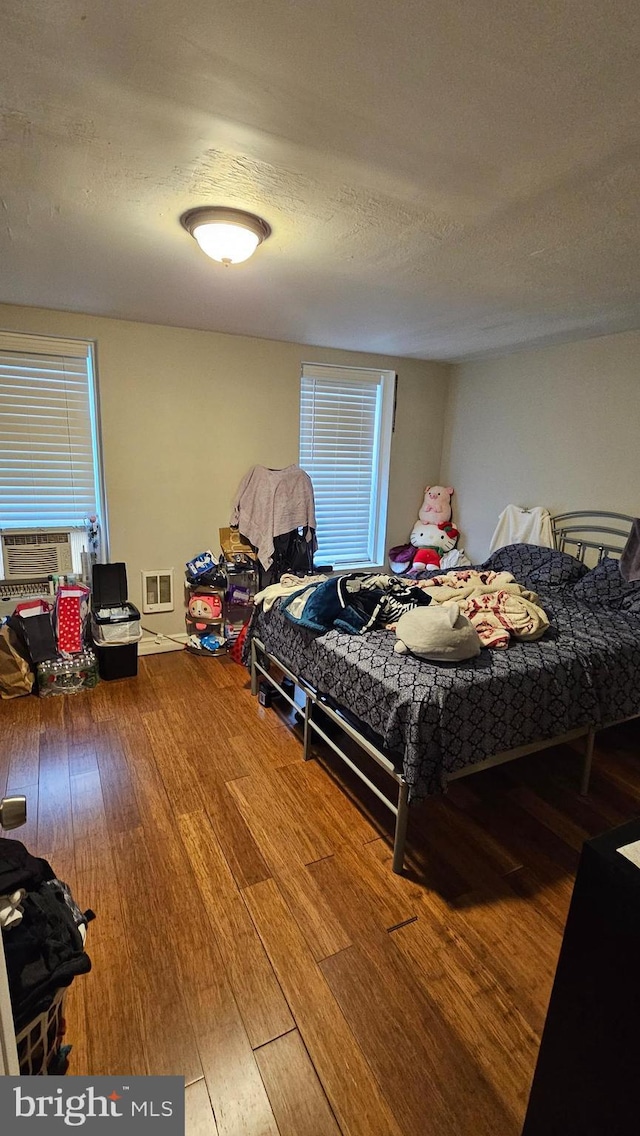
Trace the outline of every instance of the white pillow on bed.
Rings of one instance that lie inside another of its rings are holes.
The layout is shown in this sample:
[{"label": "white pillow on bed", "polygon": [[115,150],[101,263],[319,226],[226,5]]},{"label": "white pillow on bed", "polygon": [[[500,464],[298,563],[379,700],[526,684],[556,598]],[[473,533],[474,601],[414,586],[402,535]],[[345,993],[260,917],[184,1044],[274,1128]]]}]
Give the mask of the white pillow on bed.
[{"label": "white pillow on bed", "polygon": [[428,661],[445,662],[457,662],[477,656],[481,649],[481,642],[477,632],[467,617],[460,612],[459,605],[452,600],[441,604],[434,603],[425,607],[419,607],[404,613],[396,624],[396,641],[394,648],[396,653],[408,653]]}]

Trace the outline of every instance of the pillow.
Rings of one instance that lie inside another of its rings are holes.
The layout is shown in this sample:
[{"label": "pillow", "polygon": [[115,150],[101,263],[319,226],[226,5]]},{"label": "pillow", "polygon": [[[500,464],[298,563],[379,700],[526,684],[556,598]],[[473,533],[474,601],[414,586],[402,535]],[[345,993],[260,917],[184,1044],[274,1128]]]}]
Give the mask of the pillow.
[{"label": "pillow", "polygon": [[579,601],[593,607],[605,606],[614,609],[640,612],[640,581],[632,583],[625,582],[620,574],[619,561],[613,558],[605,558],[602,562],[590,571],[574,585],[573,594]]},{"label": "pillow", "polygon": [[454,601],[441,604],[434,603],[426,607],[419,607],[402,614],[396,624],[396,641],[393,650],[399,654],[410,653],[427,661],[450,662],[467,660],[480,654],[482,643],[476,629]]},{"label": "pillow", "polygon": [[523,543],[515,543],[503,547],[493,552],[485,562],[482,567],[500,571],[511,571],[517,581],[532,585],[543,585],[559,587],[575,583],[588,573],[588,568],[573,556],[551,548]]}]

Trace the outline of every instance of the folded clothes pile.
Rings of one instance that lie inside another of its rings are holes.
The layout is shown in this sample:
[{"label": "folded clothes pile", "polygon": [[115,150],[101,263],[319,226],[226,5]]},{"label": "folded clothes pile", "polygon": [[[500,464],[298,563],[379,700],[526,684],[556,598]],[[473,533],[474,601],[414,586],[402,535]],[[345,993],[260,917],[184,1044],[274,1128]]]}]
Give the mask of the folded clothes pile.
[{"label": "folded clothes pile", "polygon": [[362,574],[352,573],[305,585],[281,599],[281,606],[286,617],[295,624],[321,632],[334,629],[351,634],[357,634],[377,628],[393,626],[403,613],[419,606],[427,606],[432,598],[414,582],[383,574]]},{"label": "folded clothes pile", "polygon": [[70,985],[76,975],[88,972],[92,965],[84,948],[84,935],[87,922],[93,918],[93,912],[80,912],[66,884],[56,878],[52,868],[46,860],[32,856],[21,842],[5,838],[0,840],[0,922],[5,952],[10,995],[16,1032],[20,1031],[33,1018],[48,1009],[59,989]]}]

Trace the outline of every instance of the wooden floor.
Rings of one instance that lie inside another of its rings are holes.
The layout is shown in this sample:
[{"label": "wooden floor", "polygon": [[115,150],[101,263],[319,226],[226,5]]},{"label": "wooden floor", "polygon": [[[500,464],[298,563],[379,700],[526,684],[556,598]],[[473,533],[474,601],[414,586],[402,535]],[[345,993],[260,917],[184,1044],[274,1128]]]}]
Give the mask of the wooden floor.
[{"label": "wooden floor", "polygon": [[31,817],[19,836],[71,884],[81,905],[97,911],[87,939],[93,971],[75,982],[69,997],[68,1029],[74,1073],[174,1073],[186,1077],[189,1136],[516,1136],[520,1131],[581,843],[587,838],[640,813],[639,732],[635,723],[599,735],[590,798],[578,798],[579,753],[560,747],[457,782],[446,800],[432,800],[411,815],[407,877],[392,875],[385,819],[356,805],[330,764],[302,763],[300,743],[283,719],[250,697],[244,670],[227,660],[206,660],[180,653],[143,658],[138,679],[107,683],[78,696],[0,702],[0,790],[26,793]]}]

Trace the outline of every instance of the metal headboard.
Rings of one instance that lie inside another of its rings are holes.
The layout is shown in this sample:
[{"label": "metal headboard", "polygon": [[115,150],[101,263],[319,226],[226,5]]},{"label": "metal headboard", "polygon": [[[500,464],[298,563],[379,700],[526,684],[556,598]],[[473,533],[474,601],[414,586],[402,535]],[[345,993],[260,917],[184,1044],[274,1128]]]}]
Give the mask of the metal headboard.
[{"label": "metal headboard", "polygon": [[552,518],[555,547],[561,551],[568,552],[584,563],[587,550],[595,550],[597,554],[597,564],[607,557],[620,555],[627,541],[633,520],[631,516],[607,511],[579,511],[560,514]]}]

